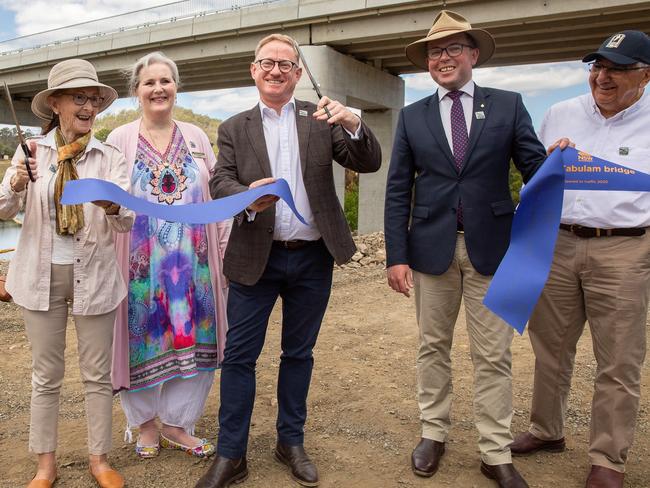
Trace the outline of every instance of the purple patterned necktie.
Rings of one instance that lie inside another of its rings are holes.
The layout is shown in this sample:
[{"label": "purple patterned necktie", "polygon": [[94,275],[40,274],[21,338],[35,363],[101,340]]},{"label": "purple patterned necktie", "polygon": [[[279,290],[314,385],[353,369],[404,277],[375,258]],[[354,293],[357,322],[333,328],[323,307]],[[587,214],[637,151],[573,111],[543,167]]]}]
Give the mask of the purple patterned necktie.
[{"label": "purple patterned necktie", "polygon": [[460,98],[463,92],[459,91],[451,91],[446,95],[452,100],[451,115],[451,125],[453,149],[453,153],[457,170],[460,172],[467,148],[468,144],[468,135],[466,122],[463,107]]},{"label": "purple patterned necktie", "polygon": [[[451,115],[451,128],[452,136],[453,154],[457,171],[460,173],[467,149],[468,143],[468,135],[466,122],[463,107],[460,98],[463,92],[456,90],[448,93],[447,96],[452,100]],[[458,229],[463,230],[463,219],[462,202],[459,201],[457,216]]]}]

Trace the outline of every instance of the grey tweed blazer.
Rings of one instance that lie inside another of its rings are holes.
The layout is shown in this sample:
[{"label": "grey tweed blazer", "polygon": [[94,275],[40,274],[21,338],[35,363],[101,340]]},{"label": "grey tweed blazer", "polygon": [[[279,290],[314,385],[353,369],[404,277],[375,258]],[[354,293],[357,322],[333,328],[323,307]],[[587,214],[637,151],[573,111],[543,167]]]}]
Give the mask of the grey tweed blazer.
[{"label": "grey tweed blazer", "polygon": [[[337,263],[342,264],[348,261],[356,250],[342,209],[335,192],[332,163],[333,159],[345,167],[361,173],[378,171],[381,164],[381,151],[379,143],[368,127],[362,122],[363,135],[355,141],[338,125],[331,126],[326,122],[313,119],[312,114],[316,109],[316,105],[310,102],[296,100],[296,122],[304,184],[317,228],[321,234],[325,244]],[[234,116],[219,125],[217,143],[219,151],[215,171],[210,181],[210,190],[213,198],[221,198],[247,190],[249,183],[272,175],[264,137],[260,108],[256,105],[251,109]],[[229,280],[246,285],[253,285],[259,280],[266,266],[272,243],[275,219],[275,206],[256,215],[254,221],[250,222],[241,214],[236,216],[225,255],[223,272]]]}]

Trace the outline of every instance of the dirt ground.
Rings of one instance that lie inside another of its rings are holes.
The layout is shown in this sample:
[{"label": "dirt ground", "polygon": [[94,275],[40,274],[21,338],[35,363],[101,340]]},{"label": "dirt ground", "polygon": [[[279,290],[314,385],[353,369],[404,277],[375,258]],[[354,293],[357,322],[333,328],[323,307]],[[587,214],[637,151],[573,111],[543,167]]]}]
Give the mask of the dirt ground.
[{"label": "dirt ground", "polygon": [[[438,487],[485,488],[497,485],[480,475],[476,432],[472,419],[472,371],[463,314],[457,325],[453,356],[455,395],[453,410],[453,426],[440,470],[433,478],[421,479],[410,473],[409,456],[420,434],[415,392],[415,357],[417,340],[414,303],[388,289],[381,267],[363,267],[355,269],[336,269],[334,289],[315,354],[315,366],[309,401],[309,416],[306,428],[306,447],[320,470],[322,487],[397,488]],[[34,472],[34,457],[27,452],[30,390],[30,354],[20,314],[14,305],[0,304],[0,472],[0,487],[24,487]],[[582,488],[588,470],[587,449],[590,403],[595,365],[588,332],[581,338],[568,414],[566,453],[546,454],[514,460],[531,487]],[[275,391],[279,351],[279,311],[274,311],[264,352],[258,363],[258,388],[248,453],[250,476],[241,488],[298,487],[272,456],[276,410]],[[69,327],[67,356],[68,368],[61,400],[58,486],[77,488],[92,486],[87,467],[84,404],[77,363],[74,329]],[[114,406],[114,448],[111,454],[112,463],[124,474],[130,487],[192,487],[211,462],[195,459],[177,451],[163,451],[157,460],[138,460],[131,445],[123,443],[124,416],[116,399]],[[514,395],[515,414],[512,429],[517,432],[527,428],[534,359],[527,335],[513,341]],[[629,455],[626,487],[650,487],[648,416],[650,405],[650,372],[646,365],[636,441]],[[217,378],[204,416],[197,426],[197,434],[214,439],[217,433],[216,415],[219,403]]]}]

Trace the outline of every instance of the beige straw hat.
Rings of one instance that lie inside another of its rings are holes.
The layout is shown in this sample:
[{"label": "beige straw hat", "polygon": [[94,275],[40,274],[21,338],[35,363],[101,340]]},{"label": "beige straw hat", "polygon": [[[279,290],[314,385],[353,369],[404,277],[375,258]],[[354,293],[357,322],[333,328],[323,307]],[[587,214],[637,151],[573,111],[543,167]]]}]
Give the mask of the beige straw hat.
[{"label": "beige straw hat", "polygon": [[436,17],[431,28],[426,37],[418,40],[408,45],[405,50],[407,58],[416,66],[423,69],[428,70],[426,50],[428,42],[441,39],[459,33],[466,33],[474,40],[479,51],[479,56],[475,68],[489,60],[495,52],[495,42],[493,38],[487,31],[480,29],[473,29],[470,23],[463,17],[459,14],[448,10],[442,10]]},{"label": "beige straw hat", "polygon": [[98,87],[100,91],[100,96],[105,98],[98,110],[98,114],[109,107],[118,97],[116,90],[109,86],[98,82],[97,74],[93,65],[88,61],[81,59],[69,59],[56,64],[51,68],[48,78],[48,88],[36,94],[32,102],[31,107],[33,113],[40,118],[48,121],[53,118],[53,113],[47,101],[48,96],[58,90],[77,88]]}]

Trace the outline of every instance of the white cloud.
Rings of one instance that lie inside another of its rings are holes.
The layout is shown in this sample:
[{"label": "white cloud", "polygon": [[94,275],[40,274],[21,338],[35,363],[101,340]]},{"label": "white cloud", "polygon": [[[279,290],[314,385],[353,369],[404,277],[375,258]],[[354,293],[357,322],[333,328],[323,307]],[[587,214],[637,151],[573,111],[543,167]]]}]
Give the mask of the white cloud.
[{"label": "white cloud", "polygon": [[[161,0],[67,0],[55,2],[42,0],[38,0],[30,2],[18,2],[14,0],[0,0],[0,7],[6,10],[15,12],[15,30],[17,35],[21,36],[38,33],[68,25],[80,23],[160,5]],[[130,16],[129,23],[134,24],[153,18],[151,13],[145,13],[139,16]],[[97,32],[97,27],[93,25],[94,31],[85,32],[79,29],[71,30],[71,37]],[[115,21],[106,23],[111,30],[115,28]]]},{"label": "white cloud", "polygon": [[193,92],[185,94],[189,103],[183,103],[184,106],[188,106],[197,113],[214,114],[222,118],[232,115],[251,108],[258,102],[259,98],[256,87],[246,87],[244,88],[227,89],[199,92]]},{"label": "white cloud", "polygon": [[[529,96],[537,96],[555,90],[583,84],[587,78],[586,66],[579,62],[564,62],[562,63],[553,63],[517,66],[480,68],[473,72],[473,78],[479,85],[521,92]],[[431,92],[436,89],[436,85],[428,73],[420,73],[420,74],[404,76],[406,88],[413,90]]]}]

